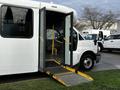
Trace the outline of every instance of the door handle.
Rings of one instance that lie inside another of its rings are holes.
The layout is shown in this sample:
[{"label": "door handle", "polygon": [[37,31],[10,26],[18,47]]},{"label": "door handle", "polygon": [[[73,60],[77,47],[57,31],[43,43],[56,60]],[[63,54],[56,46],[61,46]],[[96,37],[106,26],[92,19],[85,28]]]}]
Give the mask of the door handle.
[{"label": "door handle", "polygon": [[115,41],[111,41],[109,42],[113,42]]}]

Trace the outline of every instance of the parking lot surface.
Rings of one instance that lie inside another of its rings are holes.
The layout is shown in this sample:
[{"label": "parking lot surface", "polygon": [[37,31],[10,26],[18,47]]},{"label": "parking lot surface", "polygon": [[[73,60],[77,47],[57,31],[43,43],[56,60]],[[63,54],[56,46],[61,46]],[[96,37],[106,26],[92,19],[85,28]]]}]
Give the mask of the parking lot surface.
[{"label": "parking lot surface", "polygon": [[116,51],[117,52],[113,51],[115,52],[109,52],[105,51],[101,53],[101,60],[99,64],[95,65],[94,69],[92,70],[95,71],[100,71],[107,70],[116,69],[120,69],[120,52]]}]

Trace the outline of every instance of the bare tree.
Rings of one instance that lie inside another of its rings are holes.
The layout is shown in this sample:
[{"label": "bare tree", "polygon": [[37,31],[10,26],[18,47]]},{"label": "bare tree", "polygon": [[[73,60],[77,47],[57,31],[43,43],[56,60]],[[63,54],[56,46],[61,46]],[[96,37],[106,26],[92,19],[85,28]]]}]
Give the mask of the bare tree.
[{"label": "bare tree", "polygon": [[117,18],[118,18],[119,15],[114,13],[111,11],[106,12],[102,12],[102,10],[100,10],[97,8],[85,7],[83,13],[82,18],[83,18],[87,21],[89,21],[91,26],[92,26],[93,29],[108,29],[115,23]]},{"label": "bare tree", "polygon": [[75,24],[74,27],[75,27],[79,30],[81,31],[82,30],[85,28],[86,28],[87,25],[86,24],[82,24],[79,22]]}]

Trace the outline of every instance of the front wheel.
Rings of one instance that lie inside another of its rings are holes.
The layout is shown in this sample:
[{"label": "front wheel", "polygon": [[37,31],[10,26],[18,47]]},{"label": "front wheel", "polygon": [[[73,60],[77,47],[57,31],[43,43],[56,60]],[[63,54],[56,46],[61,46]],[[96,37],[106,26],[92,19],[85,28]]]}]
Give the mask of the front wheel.
[{"label": "front wheel", "polygon": [[84,71],[91,70],[93,68],[94,64],[94,59],[92,55],[85,55],[81,58],[80,63],[79,69],[82,70],[86,70]]}]

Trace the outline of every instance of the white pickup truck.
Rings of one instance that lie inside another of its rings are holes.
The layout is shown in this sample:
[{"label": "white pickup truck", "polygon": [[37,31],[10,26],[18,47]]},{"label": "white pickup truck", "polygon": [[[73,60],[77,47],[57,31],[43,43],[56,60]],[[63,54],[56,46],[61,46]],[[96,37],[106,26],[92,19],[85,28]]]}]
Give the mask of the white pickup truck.
[{"label": "white pickup truck", "polygon": [[115,34],[111,35],[104,39],[102,46],[102,49],[105,49],[110,51],[115,50],[120,50],[120,34]]}]

